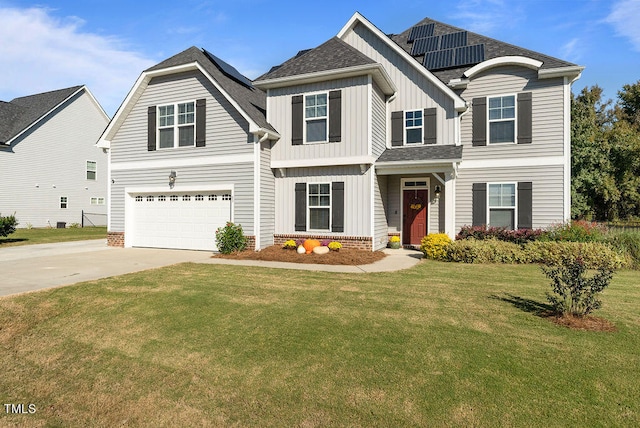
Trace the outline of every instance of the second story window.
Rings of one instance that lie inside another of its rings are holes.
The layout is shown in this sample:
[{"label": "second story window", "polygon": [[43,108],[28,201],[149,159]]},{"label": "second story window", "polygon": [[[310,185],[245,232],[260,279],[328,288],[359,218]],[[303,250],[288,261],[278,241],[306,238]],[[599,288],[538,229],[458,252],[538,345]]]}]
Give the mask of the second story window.
[{"label": "second story window", "polygon": [[182,103],[158,106],[158,148],[187,147],[195,145],[195,102]]},{"label": "second story window", "polygon": [[305,97],[305,120],[306,142],[327,142],[327,124],[328,120],[327,97],[326,93],[310,95]]},{"label": "second story window", "polygon": [[417,110],[413,111],[405,111],[405,142],[408,144],[419,143],[423,143],[423,116],[422,110]]},{"label": "second story window", "polygon": [[505,96],[489,98],[488,101],[489,138],[489,144],[510,143],[516,143],[516,117],[515,96],[510,96]]},{"label": "second story window", "polygon": [[86,179],[89,180],[96,180],[97,168],[97,162],[95,161],[86,161]]}]

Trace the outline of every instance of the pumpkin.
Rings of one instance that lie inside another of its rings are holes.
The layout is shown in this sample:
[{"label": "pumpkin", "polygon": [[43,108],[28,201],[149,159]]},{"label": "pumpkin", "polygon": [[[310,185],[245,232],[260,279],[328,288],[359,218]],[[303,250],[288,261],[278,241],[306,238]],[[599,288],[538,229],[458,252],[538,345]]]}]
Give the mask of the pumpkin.
[{"label": "pumpkin", "polygon": [[305,249],[307,254],[309,254],[314,250],[312,249],[321,245],[321,243],[317,240],[309,239],[304,241],[303,245]]},{"label": "pumpkin", "polygon": [[302,254],[306,253],[306,252],[305,248],[301,245],[297,247],[297,252],[298,254]]}]

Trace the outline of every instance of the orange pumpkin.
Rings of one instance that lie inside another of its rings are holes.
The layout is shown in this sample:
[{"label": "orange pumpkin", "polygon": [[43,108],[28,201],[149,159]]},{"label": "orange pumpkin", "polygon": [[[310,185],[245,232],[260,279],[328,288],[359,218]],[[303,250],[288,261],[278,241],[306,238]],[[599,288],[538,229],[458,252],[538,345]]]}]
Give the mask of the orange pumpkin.
[{"label": "orange pumpkin", "polygon": [[307,254],[309,254],[314,250],[312,249],[321,245],[319,241],[317,240],[309,239],[304,241],[303,245],[305,249]]}]

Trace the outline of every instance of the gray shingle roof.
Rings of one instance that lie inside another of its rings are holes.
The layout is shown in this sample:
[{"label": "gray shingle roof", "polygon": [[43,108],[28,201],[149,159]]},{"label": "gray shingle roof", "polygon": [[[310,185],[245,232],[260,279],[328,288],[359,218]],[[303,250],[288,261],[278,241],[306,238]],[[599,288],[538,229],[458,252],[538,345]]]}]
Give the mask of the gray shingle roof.
[{"label": "gray shingle roof", "polygon": [[[467,31],[467,46],[480,44],[484,44],[484,60],[505,56],[523,56],[535,59],[543,62],[542,69],[573,66],[577,65],[544,54],[516,46],[472,32]],[[390,38],[407,52],[411,54],[412,43],[408,43],[407,40],[412,28],[416,26],[434,23],[434,28],[433,35],[436,36],[464,31],[466,30],[443,23],[429,18],[425,18],[413,26],[401,33],[396,35],[391,35]],[[445,83],[449,83],[450,79],[462,78],[464,72],[476,64],[472,64],[461,67],[432,71],[433,74]],[[425,55],[414,57],[421,65]]]},{"label": "gray shingle roof", "polygon": [[375,64],[373,60],[337,37],[333,37],[316,48],[301,52],[281,65],[273,68],[267,73],[257,78],[256,81],[280,78],[351,67],[364,65]]},{"label": "gray shingle roof", "polygon": [[387,149],[383,152],[376,162],[397,162],[399,163],[411,161],[462,161],[462,146],[448,145],[418,145],[416,146],[400,147]]},{"label": "gray shingle roof", "polygon": [[4,144],[19,134],[51,110],[84,86],[81,85],[72,87],[38,94],[16,98],[8,102],[0,102],[0,144]]},{"label": "gray shingle roof", "polygon": [[276,130],[266,121],[266,94],[261,90],[252,86],[249,87],[239,82],[235,79],[225,74],[212,58],[205,54],[203,50],[196,47],[190,47],[184,51],[173,56],[144,71],[153,71],[196,62],[206,70],[211,76],[238,104],[251,119],[260,127],[274,131]]}]

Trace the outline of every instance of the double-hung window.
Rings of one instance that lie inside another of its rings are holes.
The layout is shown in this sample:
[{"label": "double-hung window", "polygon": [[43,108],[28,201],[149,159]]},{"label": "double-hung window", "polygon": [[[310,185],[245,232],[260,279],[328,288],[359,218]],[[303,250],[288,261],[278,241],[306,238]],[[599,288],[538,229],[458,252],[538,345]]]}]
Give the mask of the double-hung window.
[{"label": "double-hung window", "polygon": [[158,146],[160,148],[187,147],[195,145],[195,102],[180,103],[160,106],[158,108],[158,133],[159,137]]},{"label": "double-hung window", "polygon": [[97,168],[97,162],[95,161],[86,161],[86,179],[89,180],[96,180]]},{"label": "double-hung window", "polygon": [[417,110],[413,111],[405,111],[405,143],[410,144],[423,142],[423,114],[422,110]]},{"label": "double-hung window", "polygon": [[489,144],[510,143],[516,143],[516,106],[514,94],[508,96],[504,96],[489,98],[488,114],[489,118]]},{"label": "double-hung window", "polygon": [[327,135],[328,113],[327,102],[328,97],[326,92],[305,96],[305,122],[306,142],[328,142]]},{"label": "double-hung window", "polygon": [[516,183],[496,183],[494,184],[488,184],[488,199],[489,221],[489,225],[493,227],[503,227],[512,230],[516,228]]},{"label": "double-hung window", "polygon": [[317,184],[309,184],[308,190],[309,228],[311,230],[330,230],[331,206],[331,187],[329,183],[321,183]]}]

